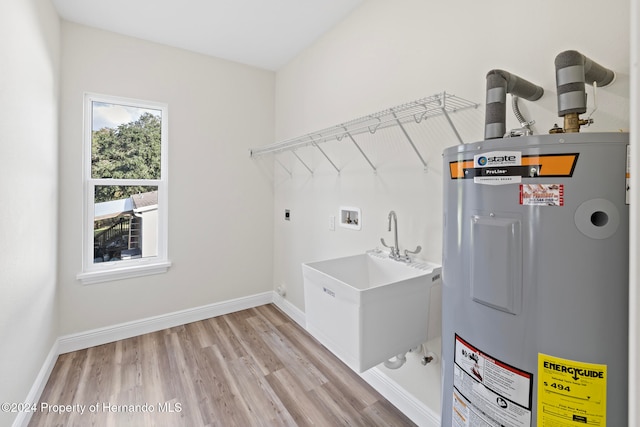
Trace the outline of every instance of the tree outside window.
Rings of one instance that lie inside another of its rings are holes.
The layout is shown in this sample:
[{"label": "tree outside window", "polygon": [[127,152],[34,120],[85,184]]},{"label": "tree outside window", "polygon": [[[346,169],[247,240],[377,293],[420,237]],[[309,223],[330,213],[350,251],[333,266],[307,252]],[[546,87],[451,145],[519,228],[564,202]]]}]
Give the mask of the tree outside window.
[{"label": "tree outside window", "polygon": [[167,109],[166,105],[149,102],[87,94],[85,98],[85,167],[86,243],[84,272],[131,266],[138,267],[141,261],[155,260],[166,261],[166,131]]}]

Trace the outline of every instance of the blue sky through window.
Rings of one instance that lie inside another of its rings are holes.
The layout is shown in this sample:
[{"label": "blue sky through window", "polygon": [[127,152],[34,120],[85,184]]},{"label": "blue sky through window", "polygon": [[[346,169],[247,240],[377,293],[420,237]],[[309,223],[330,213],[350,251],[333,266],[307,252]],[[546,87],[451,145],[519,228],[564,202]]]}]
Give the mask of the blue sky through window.
[{"label": "blue sky through window", "polygon": [[156,116],[161,117],[161,110],[148,109],[137,107],[115,104],[99,102],[92,102],[92,130],[98,130],[104,128],[116,128],[122,124],[129,123],[138,119],[143,113],[147,112]]}]

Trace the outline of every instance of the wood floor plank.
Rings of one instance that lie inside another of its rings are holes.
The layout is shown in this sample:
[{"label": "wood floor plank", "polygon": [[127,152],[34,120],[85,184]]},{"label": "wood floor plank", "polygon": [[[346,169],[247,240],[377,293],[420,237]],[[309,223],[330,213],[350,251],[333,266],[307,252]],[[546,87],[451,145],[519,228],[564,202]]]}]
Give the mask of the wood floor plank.
[{"label": "wood floor plank", "polygon": [[244,348],[238,338],[235,336],[228,323],[225,315],[213,318],[203,321],[206,323],[212,328],[215,338],[214,344],[216,344],[221,354],[225,359],[232,360],[246,355]]},{"label": "wood floor plank", "polygon": [[50,405],[85,405],[86,410],[38,412],[31,419],[29,427],[70,426],[128,427],[153,426],[161,427],[346,426],[414,426],[412,422],[274,305],[270,304],[66,354],[59,356],[39,402]]},{"label": "wood floor plank", "polygon": [[295,422],[285,406],[270,385],[265,376],[262,375],[260,369],[254,362],[252,358],[244,357],[230,364],[230,368],[238,384],[238,390],[241,394],[247,405],[251,414],[251,425],[268,427],[275,426],[294,426]]},{"label": "wood floor plank", "polygon": [[[227,321],[232,332],[238,339],[247,354],[254,358],[257,364],[261,367],[264,376],[283,367],[282,362],[274,352],[261,338],[258,332],[253,328],[249,322],[251,317],[232,316],[228,316]],[[243,312],[249,312],[248,309]]]},{"label": "wood floor plank", "polygon": [[351,398],[363,408],[372,404],[382,398],[377,392],[370,387],[360,387],[362,380],[342,362],[305,331],[291,323],[287,323],[278,328],[284,336],[285,336],[299,348],[313,364],[319,368],[327,378],[331,382],[335,384],[342,389],[353,390],[358,392],[352,394]]},{"label": "wood floor plank", "polygon": [[294,376],[285,368],[268,375],[268,380],[274,390],[291,414],[298,426],[330,426],[330,415],[325,413],[312,398],[304,389]]},{"label": "wood floor plank", "polygon": [[186,332],[193,336],[197,342],[200,348],[204,348],[213,345],[215,342],[215,335],[213,331],[207,322],[199,321],[200,322],[195,322],[185,325]]},{"label": "wood floor plank", "polygon": [[387,401],[381,400],[383,401],[378,401],[363,410],[362,414],[365,418],[366,425],[384,426],[391,427],[395,427],[399,425],[405,426],[414,424],[403,414],[399,414],[396,408],[394,407]]},{"label": "wood floor plank", "polygon": [[171,396],[175,399],[184,399],[185,404],[186,413],[193,413],[195,416],[192,422],[199,424],[205,423],[201,418],[200,401],[199,397],[205,388],[204,383],[207,381],[203,379],[204,371],[200,360],[197,356],[200,349],[194,347],[194,343],[191,335],[186,332],[186,327],[175,334],[174,341],[175,339],[174,348],[179,345],[179,351],[177,351],[181,365],[180,370],[180,378],[183,389],[187,393],[180,396]]},{"label": "wood floor plank", "polygon": [[[143,350],[141,354],[142,371],[143,385],[146,395],[150,402],[156,402],[161,403],[165,402],[169,399],[165,394],[163,385],[164,381],[163,374],[167,362],[163,361],[163,356],[165,352],[161,351],[161,335],[157,333],[151,333],[141,336],[141,347]],[[120,368],[116,367],[115,375],[117,375]],[[119,382],[120,387],[121,389],[121,382]]]},{"label": "wood floor plank", "polygon": [[204,353],[207,357],[208,363],[214,378],[212,394],[215,411],[211,414],[213,419],[220,419],[223,425],[236,426],[250,425],[250,418],[247,414],[246,404],[242,399],[235,380],[229,368],[230,361],[226,361],[216,346],[206,348]]},{"label": "wood floor plank", "polygon": [[320,401],[324,402],[324,406],[330,411],[336,415],[340,421],[340,425],[366,426],[370,425],[361,412],[367,408],[362,409],[358,403],[354,406],[354,402],[350,397],[350,391],[346,393],[341,389],[331,382],[327,382],[322,386],[314,390]]},{"label": "wood floor plank", "polygon": [[178,333],[172,333],[165,336],[165,344],[172,350],[169,354],[170,368],[173,373],[172,380],[175,386],[176,395],[169,397],[175,399],[180,399],[186,414],[189,414],[191,425],[204,425],[201,412],[198,406],[199,401],[197,392],[194,388],[195,379],[193,373],[192,359],[187,357],[188,349],[184,347],[186,343],[180,338]]},{"label": "wood floor plank", "polygon": [[[260,316],[257,316],[246,321],[254,326],[259,332],[262,339],[274,352],[280,360],[285,361],[288,369],[295,375],[296,375],[307,391],[326,383],[327,379],[318,368],[306,358],[290,341],[283,337],[273,325],[267,323],[266,319]],[[279,369],[284,366],[282,364],[277,368]]]}]

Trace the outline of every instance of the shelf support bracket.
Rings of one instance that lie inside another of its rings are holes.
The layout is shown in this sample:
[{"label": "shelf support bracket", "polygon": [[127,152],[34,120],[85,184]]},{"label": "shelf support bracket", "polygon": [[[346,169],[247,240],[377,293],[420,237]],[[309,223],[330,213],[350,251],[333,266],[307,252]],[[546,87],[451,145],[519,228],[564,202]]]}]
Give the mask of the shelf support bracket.
[{"label": "shelf support bracket", "polygon": [[376,168],[369,159],[361,148],[357,143],[351,134],[351,133],[348,132],[346,128],[345,127],[346,135],[353,143],[357,148],[361,154],[365,159],[368,163],[374,172],[374,173],[378,173]]},{"label": "shelf support bracket", "polygon": [[274,157],[275,161],[285,170],[290,177],[292,177],[292,172],[287,169],[277,157]]},{"label": "shelf support bracket", "polygon": [[339,174],[340,174],[340,170],[329,157],[319,145],[319,144],[314,141],[313,138],[310,137],[311,141],[312,141],[312,145],[316,147],[324,156],[329,162],[337,172]]},{"label": "shelf support bracket", "polygon": [[291,152],[309,172],[312,176],[313,175],[313,171],[300,157],[295,151],[296,150],[292,150]]},{"label": "shelf support bracket", "polygon": [[399,127],[405,136],[407,140],[415,152],[422,163],[425,170],[426,170],[428,166],[427,163],[422,156],[415,145],[402,123],[398,118],[395,112],[394,111],[393,115]]},{"label": "shelf support bracket", "polygon": [[443,95],[440,102],[441,104],[441,110],[446,119],[451,127],[458,140],[461,145],[465,145],[461,137],[451,119],[446,109],[446,93],[443,93]]}]

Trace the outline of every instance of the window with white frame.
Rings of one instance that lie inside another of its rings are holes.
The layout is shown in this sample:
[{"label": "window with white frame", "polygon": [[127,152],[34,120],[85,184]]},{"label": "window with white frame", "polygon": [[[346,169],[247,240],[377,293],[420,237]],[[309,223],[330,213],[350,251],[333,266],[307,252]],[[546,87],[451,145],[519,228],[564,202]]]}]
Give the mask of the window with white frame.
[{"label": "window with white frame", "polygon": [[165,272],[170,265],[167,256],[167,110],[167,105],[161,103],[85,93],[84,116],[84,221],[83,270],[77,278],[86,284]]}]

